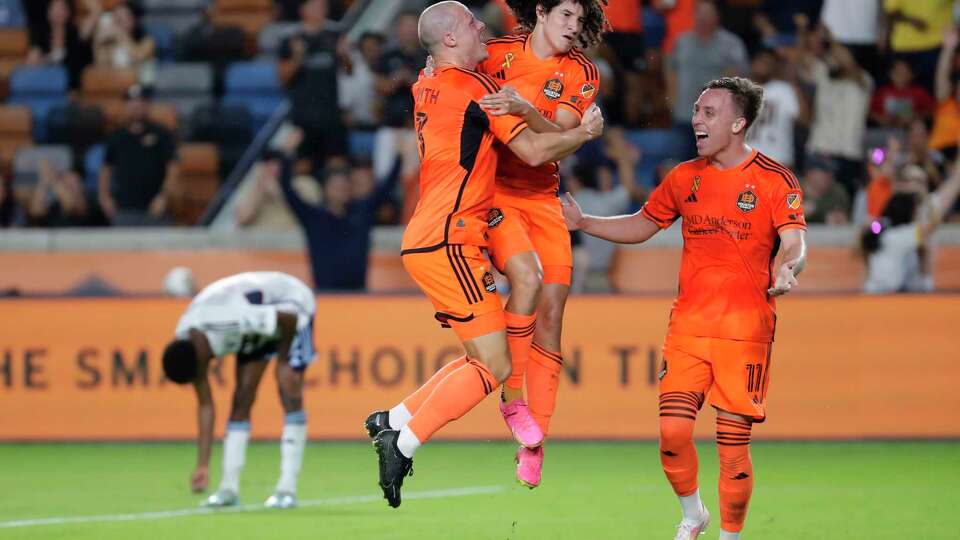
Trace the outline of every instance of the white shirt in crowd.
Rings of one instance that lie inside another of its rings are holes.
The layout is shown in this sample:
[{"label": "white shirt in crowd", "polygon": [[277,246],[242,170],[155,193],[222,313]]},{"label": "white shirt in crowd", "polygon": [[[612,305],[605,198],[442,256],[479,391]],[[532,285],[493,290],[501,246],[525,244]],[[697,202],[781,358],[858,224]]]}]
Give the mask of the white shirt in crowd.
[{"label": "white shirt in crowd", "polygon": [[354,124],[372,126],[378,123],[374,110],[374,104],[378,99],[375,88],[375,75],[361,54],[355,50],[351,53],[352,63],[352,73],[339,72],[337,77],[338,81],[339,107],[348,113]]},{"label": "white shirt in crowd", "polygon": [[787,166],[794,166],[794,124],[800,112],[799,100],[795,90],[789,83],[779,80],[772,80],[762,85],[764,90],[764,104],[759,116],[751,127],[747,140],[749,144],[780,163]]},{"label": "white shirt in crowd", "polygon": [[918,252],[921,242],[919,227],[915,222],[890,228],[881,234],[879,248],[868,257],[867,276],[864,286],[864,292],[872,294],[878,294],[902,292],[926,292],[934,290],[932,276],[925,272]]},{"label": "white shirt in crowd", "polygon": [[869,83],[864,87],[854,80],[847,78],[831,78],[826,64],[819,60],[814,60],[809,74],[816,87],[816,93],[813,112],[813,121],[807,149],[808,153],[817,153],[859,161],[863,159],[863,138],[866,127],[866,121],[873,84],[868,75],[864,75]]},{"label": "white shirt in crowd", "polygon": [[277,338],[277,311],[297,313],[297,329],[301,330],[309,326],[316,310],[314,294],[304,283],[290,275],[278,272],[247,272],[221,279],[207,286],[196,296],[178,322],[175,332],[177,339],[187,339],[190,329],[197,329],[207,337],[214,355],[219,357],[235,353],[250,353],[268,342]]},{"label": "white shirt in crowd", "polygon": [[821,15],[821,20],[838,42],[849,45],[876,45],[879,0],[824,0]]}]

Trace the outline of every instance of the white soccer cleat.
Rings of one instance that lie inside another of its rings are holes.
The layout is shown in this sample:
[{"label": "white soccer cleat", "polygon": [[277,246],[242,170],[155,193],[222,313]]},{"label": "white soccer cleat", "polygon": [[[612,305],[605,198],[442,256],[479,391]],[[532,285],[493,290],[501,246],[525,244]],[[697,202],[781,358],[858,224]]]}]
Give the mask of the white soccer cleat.
[{"label": "white soccer cleat", "polygon": [[277,492],[269,497],[264,503],[264,506],[268,508],[279,509],[286,509],[295,508],[297,505],[297,500],[295,494],[284,492]]},{"label": "white soccer cleat", "polygon": [[685,519],[677,526],[677,531],[674,540],[695,540],[699,536],[704,534],[710,521],[710,515],[705,506],[701,506],[701,514],[698,520],[694,521],[689,521]]},{"label": "white soccer cleat", "polygon": [[220,490],[210,495],[202,504],[202,506],[213,508],[219,508],[235,506],[239,504],[239,500],[238,496],[235,492],[228,490]]}]

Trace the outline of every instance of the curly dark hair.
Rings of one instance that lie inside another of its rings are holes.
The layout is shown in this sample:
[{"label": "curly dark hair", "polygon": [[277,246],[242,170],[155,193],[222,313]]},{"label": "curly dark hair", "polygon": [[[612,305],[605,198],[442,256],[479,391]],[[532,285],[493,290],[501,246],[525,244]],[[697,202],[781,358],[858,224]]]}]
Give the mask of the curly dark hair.
[{"label": "curly dark hair", "polygon": [[[584,11],[584,23],[578,39],[580,49],[586,49],[601,42],[602,36],[610,27],[604,12],[604,7],[608,4],[608,0],[573,0],[581,5]],[[506,0],[507,4],[517,19],[520,31],[525,32],[532,32],[537,22],[537,7],[541,7],[548,13],[566,0]]]},{"label": "curly dark hair", "polygon": [[732,95],[733,102],[740,110],[747,122],[745,129],[750,127],[754,122],[758,116],[763,104],[763,88],[749,79],[738,77],[724,77],[710,81],[704,86],[702,90],[713,89],[724,89],[729,91]]}]

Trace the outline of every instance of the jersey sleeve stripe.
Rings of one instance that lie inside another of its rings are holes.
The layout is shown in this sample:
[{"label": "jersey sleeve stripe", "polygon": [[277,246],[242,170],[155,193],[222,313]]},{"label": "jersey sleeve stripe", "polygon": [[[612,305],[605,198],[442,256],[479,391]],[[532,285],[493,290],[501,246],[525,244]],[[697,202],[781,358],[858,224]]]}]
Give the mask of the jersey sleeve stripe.
[{"label": "jersey sleeve stripe", "polygon": [[522,42],[527,38],[524,36],[515,35],[513,36],[507,36],[496,38],[492,38],[486,42],[487,45],[494,44],[502,44]]},{"label": "jersey sleeve stripe", "polygon": [[776,227],[778,231],[786,227],[797,228],[806,228],[806,225],[804,223],[797,221],[791,221],[782,224]]},{"label": "jersey sleeve stripe", "polygon": [[757,166],[764,170],[778,174],[784,181],[790,189],[796,189],[799,187],[794,185],[791,181],[790,177],[782,171],[768,166],[758,161]]},{"label": "jersey sleeve stripe", "polygon": [[523,128],[529,127],[528,126],[526,122],[521,122],[515,126],[511,129],[510,134],[511,136],[518,132]]},{"label": "jersey sleeve stripe", "polygon": [[799,183],[791,171],[770,158],[758,152],[757,156],[756,156],[758,164],[767,165],[761,168],[768,168],[768,170],[775,170],[780,173],[784,177],[788,184],[793,189],[799,189],[800,187]]},{"label": "jersey sleeve stripe", "polygon": [[572,49],[569,55],[571,59],[575,60],[584,67],[585,75],[588,80],[599,80],[599,73],[594,63],[590,60],[580,51]]},{"label": "jersey sleeve stripe", "polygon": [[580,110],[574,105],[572,103],[565,101],[563,101],[559,103],[559,105],[563,105],[571,109],[578,117],[582,118],[582,114]]},{"label": "jersey sleeve stripe", "polygon": [[[485,89],[489,93],[495,93],[499,90],[499,86],[495,84],[491,78],[488,82],[482,75],[475,72],[467,70],[460,68],[456,68],[458,71],[470,76],[479,82]],[[493,86],[490,86],[492,82]]]}]

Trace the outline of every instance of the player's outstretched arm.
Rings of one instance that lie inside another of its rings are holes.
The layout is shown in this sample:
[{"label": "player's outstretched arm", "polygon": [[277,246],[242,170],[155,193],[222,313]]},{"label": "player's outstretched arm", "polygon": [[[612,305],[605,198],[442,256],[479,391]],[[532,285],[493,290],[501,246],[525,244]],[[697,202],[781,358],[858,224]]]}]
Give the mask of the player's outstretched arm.
[{"label": "player's outstretched arm", "polygon": [[642,243],[660,231],[660,227],[644,216],[639,211],[633,214],[608,217],[595,216],[583,214],[581,208],[571,194],[567,191],[563,205],[563,214],[569,230],[580,230],[589,235],[616,243],[627,244]]},{"label": "player's outstretched arm", "polygon": [[604,120],[601,111],[596,105],[592,105],[584,115],[582,122],[579,126],[561,132],[537,133],[530,129],[524,130],[509,142],[508,147],[521,159],[529,165],[534,167],[547,163],[559,160],[573,153],[584,143],[600,136],[603,131]]},{"label": "player's outstretched arm", "polygon": [[201,492],[206,490],[209,480],[209,463],[213,438],[215,415],[214,404],[208,378],[204,369],[201,376],[194,382],[194,386],[198,401],[197,419],[198,423],[197,454],[197,465],[191,477],[191,489],[195,492]]},{"label": "player's outstretched arm", "polygon": [[780,234],[782,253],[781,262],[775,278],[774,286],[767,291],[770,296],[780,296],[789,292],[798,284],[797,277],[805,267],[807,253],[805,239],[805,230],[797,228],[783,230]]}]

